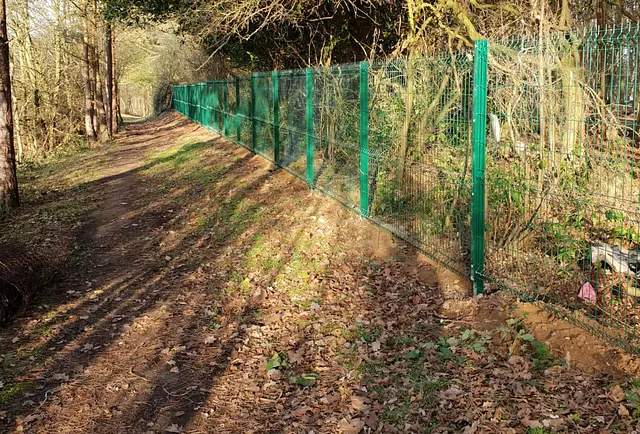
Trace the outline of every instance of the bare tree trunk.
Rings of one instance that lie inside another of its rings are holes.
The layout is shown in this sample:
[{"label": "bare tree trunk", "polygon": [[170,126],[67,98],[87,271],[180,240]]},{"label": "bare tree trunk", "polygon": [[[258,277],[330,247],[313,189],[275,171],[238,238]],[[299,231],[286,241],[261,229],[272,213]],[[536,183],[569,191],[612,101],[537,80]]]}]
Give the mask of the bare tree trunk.
[{"label": "bare tree trunk", "polygon": [[[636,84],[636,88],[634,98],[636,110],[635,129],[635,145],[640,148],[640,89],[638,89],[638,85],[640,85],[640,68],[637,68],[636,74],[637,74]],[[640,59],[640,52],[639,54],[640,47],[635,47],[635,53],[636,59]]]},{"label": "bare tree trunk", "polygon": [[82,7],[83,33],[83,66],[82,70],[84,85],[85,101],[85,105],[84,109],[85,113],[85,127],[87,139],[91,142],[96,141],[96,133],[94,127],[93,118],[94,114],[92,94],[91,63],[90,58],[89,35],[90,30],[88,10],[88,4],[89,0],[83,0]]},{"label": "bare tree trunk", "polygon": [[406,79],[405,110],[404,121],[401,136],[401,140],[399,152],[399,158],[396,177],[397,188],[400,188],[404,175],[407,155],[409,147],[409,134],[413,109],[413,104],[415,81],[415,69],[413,64],[414,58],[411,53],[407,60]]},{"label": "bare tree trunk", "polygon": [[[17,148],[16,161],[21,162],[23,158],[24,154],[24,148],[20,132],[20,113],[16,100],[16,94],[13,90],[11,96],[12,106],[13,128],[14,135],[14,148]],[[12,62],[10,62],[9,68],[10,77],[14,77],[15,73],[14,72],[15,64]]]},{"label": "bare tree trunk", "polygon": [[117,60],[115,54],[116,49],[115,46],[115,39],[113,27],[111,27],[111,52],[112,66],[111,70],[112,84],[112,97],[111,101],[112,119],[112,126],[113,134],[116,134],[119,130],[119,126],[122,120],[120,109],[118,81],[117,68]]},{"label": "bare tree trunk", "polygon": [[14,146],[13,139],[13,125],[11,91],[9,45],[7,32],[6,13],[6,7],[5,0],[0,0],[0,214],[10,208],[18,207],[19,203],[18,185],[17,178]]},{"label": "bare tree trunk", "polygon": [[[20,47],[15,57],[21,69],[26,75],[26,81],[23,82],[29,86],[25,88],[26,94],[23,100],[32,102],[28,110],[25,125],[29,122],[31,133],[31,146],[36,153],[41,149],[40,140],[42,138],[46,139],[46,124],[41,114],[40,76],[38,74],[36,62],[34,61],[32,40],[30,31],[31,25],[30,4],[29,0],[23,0],[13,5],[15,9],[15,19],[17,20],[15,40],[16,45]],[[19,95],[16,101],[22,100]],[[14,134],[16,127],[14,124]]]},{"label": "bare tree trunk", "polygon": [[62,84],[62,36],[63,28],[61,13],[61,5],[60,0],[55,0],[53,4],[55,16],[54,47],[54,84],[52,96],[52,104],[54,108],[49,124],[48,140],[50,141],[50,146],[49,150],[52,151],[56,143],[56,133],[55,133],[60,106],[60,92]]},{"label": "bare tree trunk", "polygon": [[105,82],[106,98],[105,103],[106,117],[108,136],[111,140],[113,138],[114,126],[113,80],[112,32],[112,23],[106,23],[105,28]]},{"label": "bare tree trunk", "polygon": [[95,126],[97,134],[101,141],[107,140],[109,138],[106,120],[106,115],[104,101],[103,81],[101,72],[102,72],[100,59],[97,40],[98,40],[98,22],[99,18],[97,0],[93,0],[93,20],[92,35],[94,84],[95,88],[95,103],[97,119]]},{"label": "bare tree trunk", "polygon": [[[120,126],[123,122],[121,111],[119,95],[119,88],[117,76],[114,73],[114,99],[115,109],[114,113],[115,121],[114,133],[118,132]],[[114,62],[114,71],[115,69],[115,60]]]},{"label": "bare tree trunk", "polygon": [[[582,88],[580,84],[582,78],[580,72],[580,67],[581,61],[579,49],[573,42],[569,42],[565,51],[561,59],[561,79],[563,94],[563,103],[565,122],[562,140],[562,153],[565,158],[572,159],[576,155],[581,155],[581,148],[575,149],[581,146],[580,138],[584,136],[585,115],[584,106],[584,97]],[[560,25],[569,29],[571,26],[571,18],[569,0],[563,0]]]},{"label": "bare tree trunk", "polygon": [[[609,103],[608,98],[608,92],[610,79],[610,75],[606,71],[607,69],[606,64],[609,59],[605,59],[605,56],[608,51],[606,48],[606,43],[600,42],[600,46],[598,50],[598,76],[599,86],[597,90],[600,98],[599,104],[602,113],[606,113],[606,105]],[[605,28],[607,23],[606,10],[606,0],[597,0],[596,18],[597,26],[599,31],[603,31]],[[607,127],[599,125],[599,128],[604,143],[607,139]]]}]

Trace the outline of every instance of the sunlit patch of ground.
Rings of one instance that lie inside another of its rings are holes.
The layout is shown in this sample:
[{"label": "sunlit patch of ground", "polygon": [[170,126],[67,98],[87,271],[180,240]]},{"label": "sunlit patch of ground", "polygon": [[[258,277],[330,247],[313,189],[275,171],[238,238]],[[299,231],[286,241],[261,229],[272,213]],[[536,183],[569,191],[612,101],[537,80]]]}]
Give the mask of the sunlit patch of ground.
[{"label": "sunlit patch of ground", "polygon": [[[469,285],[463,279],[432,265],[421,254],[386,235],[285,172],[272,170],[260,159],[174,114],[132,125],[113,143],[24,172],[26,207],[1,222],[4,237],[69,254],[58,281],[26,312],[0,333],[0,430],[31,432],[158,433],[461,432],[626,432],[635,427],[639,397],[630,377],[617,371],[614,379],[605,362],[566,360],[567,346],[549,348],[528,330],[540,324],[514,319],[516,303],[502,295],[473,299],[461,296]],[[598,348],[614,365],[621,355],[574,330],[562,328],[588,347]],[[547,317],[547,327],[563,323]]]}]

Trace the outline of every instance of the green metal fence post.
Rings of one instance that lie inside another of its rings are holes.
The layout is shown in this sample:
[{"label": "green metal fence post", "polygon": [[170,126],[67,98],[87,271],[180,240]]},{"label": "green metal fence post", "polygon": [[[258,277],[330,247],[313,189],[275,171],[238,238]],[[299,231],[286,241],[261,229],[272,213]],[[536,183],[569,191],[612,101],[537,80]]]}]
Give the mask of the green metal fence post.
[{"label": "green metal fence post", "polygon": [[313,125],[313,68],[307,68],[305,73],[306,83],[306,176],[309,188],[313,188],[314,169],[313,168],[314,136]]},{"label": "green metal fence post", "polygon": [[203,93],[204,83],[199,83],[197,87],[197,121],[200,125],[204,125],[204,112],[202,103],[203,103],[202,99]]},{"label": "green metal fence post", "polygon": [[278,76],[278,72],[273,70],[272,75],[273,97],[273,107],[274,147],[274,162],[276,166],[280,166],[279,143],[279,99]]},{"label": "green metal fence post", "polygon": [[255,73],[252,73],[251,78],[251,109],[250,107],[251,113],[252,135],[251,150],[254,154],[256,147],[257,132],[256,117],[256,101],[257,97],[256,86],[256,78]]},{"label": "green metal fence post", "polygon": [[239,104],[240,96],[239,86],[240,80],[236,75],[235,80],[235,119],[236,139],[237,143],[241,143],[241,127],[242,121],[239,116],[239,110],[240,102]]},{"label": "green metal fence post", "polygon": [[369,85],[368,81],[369,75],[369,64],[364,61],[360,63],[359,88],[360,120],[359,155],[360,171],[360,214],[363,219],[369,216],[369,189],[368,187],[369,169]]},{"label": "green metal fence post", "polygon": [[226,139],[228,137],[229,129],[228,120],[229,116],[228,97],[228,81],[224,79],[223,84],[223,135]]},{"label": "green metal fence post", "polygon": [[213,85],[213,99],[212,97],[213,102],[212,107],[213,105],[213,127],[215,132],[219,134],[219,120],[218,111],[219,107],[218,88],[218,82],[214,80]]},{"label": "green metal fence post", "polygon": [[471,225],[471,277],[473,281],[474,295],[482,294],[484,286],[484,259],[485,237],[485,167],[486,145],[486,131],[487,77],[488,44],[486,40],[479,40],[475,42],[474,62],[473,120],[472,194]]}]

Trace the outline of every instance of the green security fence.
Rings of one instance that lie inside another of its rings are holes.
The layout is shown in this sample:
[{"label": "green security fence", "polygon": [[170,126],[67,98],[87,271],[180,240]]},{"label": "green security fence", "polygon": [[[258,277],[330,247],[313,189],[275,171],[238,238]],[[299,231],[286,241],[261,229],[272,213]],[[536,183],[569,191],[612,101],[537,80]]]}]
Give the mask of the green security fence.
[{"label": "green security fence", "polygon": [[637,274],[640,261],[640,71],[639,26],[552,34],[498,41],[477,41],[473,50],[416,58],[394,59],[291,71],[278,71],[174,87],[173,107],[187,117],[273,162],[361,215],[410,242],[455,271],[472,277],[475,295],[487,290],[506,289],[529,301],[537,301],[557,314],[630,351],[640,351],[637,323],[640,317],[640,287]]}]

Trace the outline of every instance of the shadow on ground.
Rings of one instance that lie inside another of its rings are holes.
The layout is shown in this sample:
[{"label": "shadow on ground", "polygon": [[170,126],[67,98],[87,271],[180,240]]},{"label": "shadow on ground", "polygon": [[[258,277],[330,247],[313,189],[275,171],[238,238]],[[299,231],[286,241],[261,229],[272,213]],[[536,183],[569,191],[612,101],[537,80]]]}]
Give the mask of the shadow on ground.
[{"label": "shadow on ground", "polygon": [[[284,171],[272,171],[264,161],[194,125],[172,112],[158,119],[129,126],[116,141],[53,170],[27,190],[35,197],[3,227],[12,227],[14,236],[53,248],[63,245],[71,252],[61,280],[39,303],[1,332],[2,360],[0,399],[0,430],[32,432],[158,433],[341,432],[448,432],[468,429],[519,432],[528,427],[523,421],[561,420],[565,427],[579,427],[578,411],[595,416],[615,414],[616,405],[601,405],[596,398],[605,394],[606,380],[574,376],[550,360],[507,353],[518,340],[518,324],[507,330],[483,333],[473,330],[473,320],[447,310],[446,286],[439,272],[414,251],[365,223],[331,200],[307,190],[305,185]],[[41,191],[56,185],[56,194],[42,196]],[[568,410],[562,413],[542,407],[542,403]]]}]

